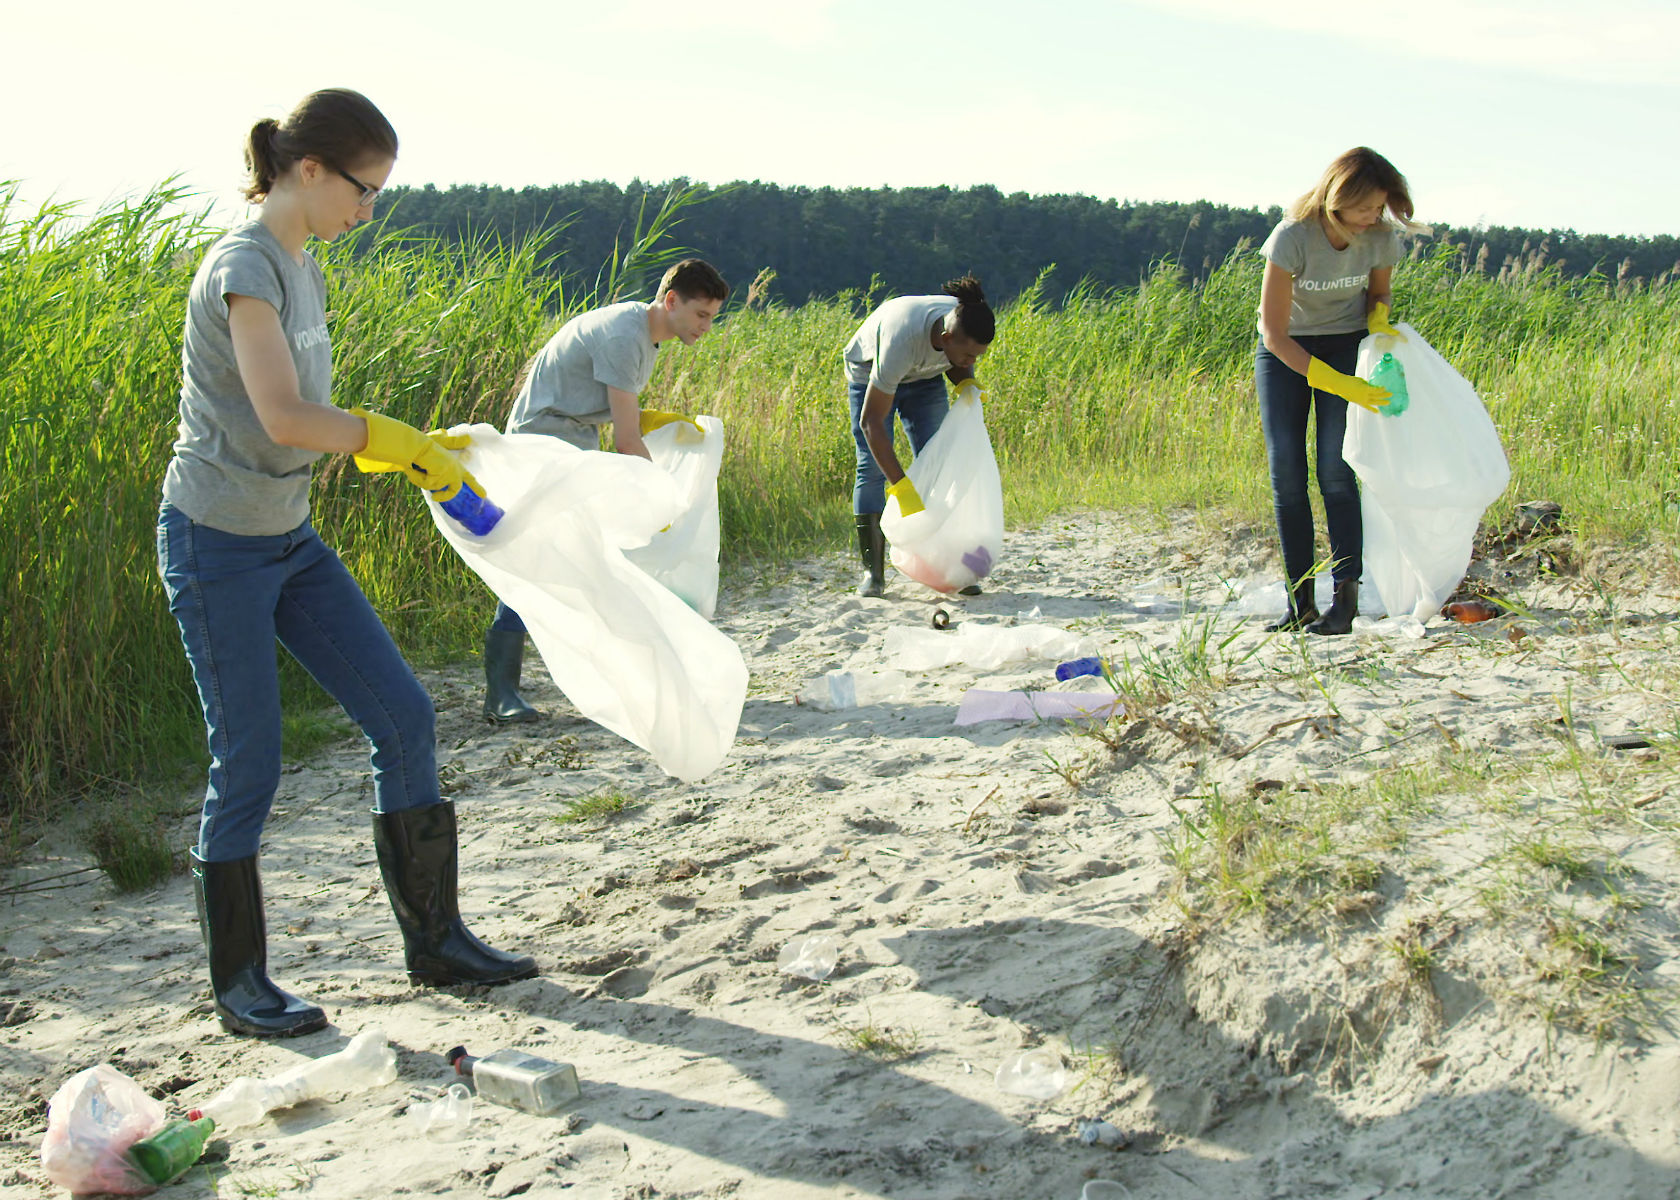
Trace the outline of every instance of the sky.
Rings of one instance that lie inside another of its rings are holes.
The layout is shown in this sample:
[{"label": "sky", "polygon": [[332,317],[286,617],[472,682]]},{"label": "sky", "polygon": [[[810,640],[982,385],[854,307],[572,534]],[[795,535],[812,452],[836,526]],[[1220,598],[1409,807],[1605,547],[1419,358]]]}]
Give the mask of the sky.
[{"label": "sky", "polygon": [[913,5],[904,0],[478,0],[337,0],[330,4],[230,4],[225,0],[87,0],[22,6],[6,17],[0,85],[0,180],[15,180],[27,209],[54,198],[88,208],[145,191],[173,174],[218,214],[239,215],[243,140],[256,119],[282,116],[311,89],[354,86],[386,112],[402,140],[392,184],[540,186],[582,180],[750,180],[805,186],[994,185],[1006,192],[1071,192],[1124,201],[1209,201],[1248,208],[1289,204],[1341,150],[1364,143],[1383,153],[1408,177],[1420,221],[1642,235],[1680,233],[1680,0],[1414,0],[1388,7],[1298,0],[949,0]]}]

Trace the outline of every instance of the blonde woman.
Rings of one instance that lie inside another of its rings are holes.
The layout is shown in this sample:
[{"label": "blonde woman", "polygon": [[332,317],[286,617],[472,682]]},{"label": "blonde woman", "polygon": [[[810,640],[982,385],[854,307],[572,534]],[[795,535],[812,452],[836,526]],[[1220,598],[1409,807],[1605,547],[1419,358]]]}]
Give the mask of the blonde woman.
[{"label": "blonde woman", "polygon": [[[1298,199],[1260,249],[1266,260],[1259,311],[1255,375],[1277,522],[1290,599],[1284,616],[1266,628],[1337,636],[1351,631],[1362,567],[1362,521],[1357,480],[1341,455],[1349,402],[1378,412],[1391,394],[1353,375],[1359,343],[1367,333],[1390,333],[1391,273],[1402,256],[1398,230],[1412,228],[1413,204],[1405,178],[1382,156],[1367,147],[1356,147],[1332,161],[1313,190]],[[1314,530],[1307,484],[1306,432],[1309,414],[1315,415],[1316,474],[1325,509],[1335,594],[1330,610],[1320,616],[1313,596]]]}]

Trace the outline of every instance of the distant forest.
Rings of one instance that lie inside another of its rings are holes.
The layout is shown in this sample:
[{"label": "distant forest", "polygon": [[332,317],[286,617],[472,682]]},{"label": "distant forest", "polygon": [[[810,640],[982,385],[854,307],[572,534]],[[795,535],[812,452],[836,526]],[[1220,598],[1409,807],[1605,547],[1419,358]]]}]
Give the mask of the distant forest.
[{"label": "distant forest", "polygon": [[[980,278],[994,302],[1007,302],[1034,285],[1048,267],[1041,298],[1055,305],[1083,281],[1100,290],[1137,285],[1162,261],[1177,263],[1191,278],[1202,278],[1246,241],[1256,249],[1282,215],[1280,209],[1233,208],[1209,203],[1130,203],[1078,195],[1005,194],[994,187],[807,188],[753,182],[695,188],[700,202],[683,209],[672,238],[715,264],[742,296],[760,271],[774,271],[767,299],[787,305],[876,288],[878,295],[934,293],[945,279],[968,272]],[[602,264],[635,234],[639,213],[649,220],[678,180],[668,184],[588,182],[518,190],[486,186],[391,188],[386,228],[416,228],[456,242],[484,236],[512,242],[538,231],[559,229],[548,249],[550,269],[591,287]],[[1680,268],[1680,238],[1643,238],[1507,228],[1461,229],[1437,224],[1423,247],[1450,247],[1464,268],[1496,274],[1546,265],[1572,277],[1597,272],[1615,278],[1657,279]]]}]

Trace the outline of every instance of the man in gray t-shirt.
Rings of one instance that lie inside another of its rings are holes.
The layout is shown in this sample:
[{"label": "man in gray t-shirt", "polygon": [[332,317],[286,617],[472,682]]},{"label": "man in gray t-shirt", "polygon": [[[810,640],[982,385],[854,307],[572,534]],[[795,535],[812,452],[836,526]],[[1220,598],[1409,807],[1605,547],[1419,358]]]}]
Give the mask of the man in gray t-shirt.
[{"label": "man in gray t-shirt", "polygon": [[[557,437],[584,451],[598,450],[601,425],[612,424],[615,451],[649,458],[642,431],[671,418],[671,414],[641,412],[639,395],[651,378],[659,345],[672,338],[692,346],[710,330],[730,290],[715,269],[700,259],[687,259],[666,271],[653,302],[627,301],[587,311],[565,322],[532,360],[505,428],[508,433],[541,433]],[[526,628],[518,614],[501,603],[486,636],[485,661],[487,689],[483,715],[492,722],[528,722],[540,716],[518,693]]]}]

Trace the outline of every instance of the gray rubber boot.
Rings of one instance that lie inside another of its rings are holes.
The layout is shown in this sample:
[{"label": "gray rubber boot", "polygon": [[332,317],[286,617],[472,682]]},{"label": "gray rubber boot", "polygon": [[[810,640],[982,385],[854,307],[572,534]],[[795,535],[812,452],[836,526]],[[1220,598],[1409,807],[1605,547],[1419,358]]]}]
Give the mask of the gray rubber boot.
[{"label": "gray rubber boot", "polygon": [[486,633],[484,657],[487,690],[483,713],[486,719],[494,723],[525,723],[539,720],[540,713],[525,702],[518,692],[526,633],[522,632],[491,629]]},{"label": "gray rubber boot", "polygon": [[878,598],[884,595],[885,540],[880,527],[881,514],[855,514],[855,524],[859,551],[864,573],[860,578],[858,591],[861,596]]}]

